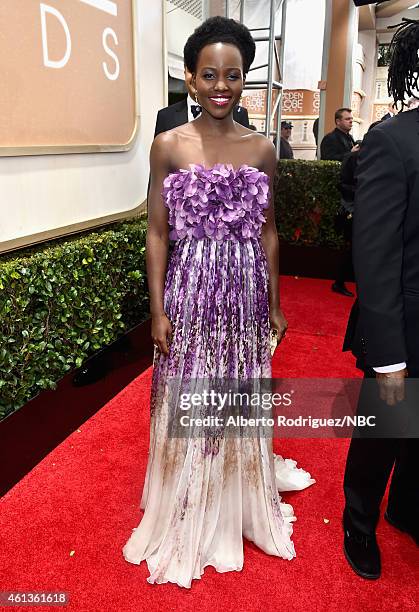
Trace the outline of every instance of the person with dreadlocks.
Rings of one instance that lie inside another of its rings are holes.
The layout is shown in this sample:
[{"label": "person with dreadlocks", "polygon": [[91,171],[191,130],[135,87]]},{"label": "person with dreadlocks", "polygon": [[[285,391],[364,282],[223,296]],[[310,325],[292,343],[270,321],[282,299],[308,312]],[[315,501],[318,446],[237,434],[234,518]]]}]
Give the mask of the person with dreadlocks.
[{"label": "person with dreadlocks", "polygon": [[[356,312],[352,311],[348,328],[349,344],[365,374],[358,407],[359,412],[363,399],[363,390],[371,381],[381,409],[392,420],[405,407],[405,377],[419,378],[419,111],[415,109],[399,113],[389,121],[380,122],[365,137],[359,159],[354,213],[353,258],[359,298]],[[380,506],[390,475],[393,469],[385,518],[395,528],[408,534],[419,546],[419,479],[417,469],[419,462],[419,438],[411,430],[418,425],[411,418],[408,438],[392,439],[388,436],[379,438],[353,437],[348,454],[344,480],[345,506],[343,519],[345,556],[356,573],[365,578],[378,579],[381,572],[380,552],[375,534],[380,512]],[[393,38],[390,48],[391,57],[387,86],[397,106],[403,109],[409,96],[417,96],[418,77],[419,21],[403,20]],[[378,385],[367,378],[376,378]]]}]

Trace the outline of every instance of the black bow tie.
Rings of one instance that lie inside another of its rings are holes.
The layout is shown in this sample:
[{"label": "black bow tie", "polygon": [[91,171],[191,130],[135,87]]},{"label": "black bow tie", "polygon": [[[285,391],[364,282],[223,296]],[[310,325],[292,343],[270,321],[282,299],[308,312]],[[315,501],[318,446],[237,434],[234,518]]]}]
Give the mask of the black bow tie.
[{"label": "black bow tie", "polygon": [[191,111],[194,118],[194,119],[198,117],[201,114],[202,110],[201,106],[197,105],[191,105]]}]

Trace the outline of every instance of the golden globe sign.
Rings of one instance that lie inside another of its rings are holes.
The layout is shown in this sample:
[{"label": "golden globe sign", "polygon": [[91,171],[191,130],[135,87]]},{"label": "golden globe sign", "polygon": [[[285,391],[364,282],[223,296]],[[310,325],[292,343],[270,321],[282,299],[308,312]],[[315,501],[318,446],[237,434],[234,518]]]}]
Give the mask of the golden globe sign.
[{"label": "golden globe sign", "polygon": [[135,58],[133,27],[133,0],[0,0],[0,72],[2,80],[0,98],[0,155],[9,155],[127,150],[131,147],[136,131]]}]

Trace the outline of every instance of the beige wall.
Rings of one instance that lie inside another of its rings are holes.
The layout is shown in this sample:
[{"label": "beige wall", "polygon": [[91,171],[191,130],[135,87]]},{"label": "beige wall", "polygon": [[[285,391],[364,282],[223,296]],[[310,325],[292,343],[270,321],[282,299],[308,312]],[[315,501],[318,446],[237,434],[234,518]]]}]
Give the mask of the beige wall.
[{"label": "beige wall", "polygon": [[346,73],[347,47],[348,32],[350,12],[349,0],[333,0],[332,5],[332,15],[331,34],[329,52],[329,62],[327,76],[327,89],[325,113],[325,133],[335,129],[334,112],[344,104],[344,97]]},{"label": "beige wall", "polygon": [[[0,71],[4,84],[0,98],[0,155],[37,154],[41,152],[66,153],[128,150],[136,134],[134,49],[133,38],[133,0],[105,4],[90,0],[62,0],[58,3],[29,0],[23,3],[15,0],[3,0],[0,4],[0,21],[2,32],[0,42]],[[18,37],[17,32],[25,34]]]},{"label": "beige wall", "polygon": [[158,109],[165,105],[165,75],[163,53],[163,5],[162,1],[137,0],[136,21],[135,25],[137,42],[137,110],[139,125],[139,134],[132,149],[126,152],[112,153],[7,157],[0,158],[0,180],[2,187],[2,216],[0,222],[0,252],[56,235],[66,234],[93,224],[133,214],[146,197],[149,167],[149,151],[154,132],[155,119]]}]

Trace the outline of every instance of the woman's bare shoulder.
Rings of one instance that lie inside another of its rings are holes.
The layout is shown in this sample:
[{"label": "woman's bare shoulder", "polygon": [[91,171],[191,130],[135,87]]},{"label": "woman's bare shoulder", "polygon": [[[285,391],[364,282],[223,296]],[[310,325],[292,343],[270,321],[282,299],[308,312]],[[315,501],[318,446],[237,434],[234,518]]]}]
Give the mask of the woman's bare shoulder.
[{"label": "woman's bare shoulder", "polygon": [[168,159],[177,159],[179,148],[183,147],[192,136],[191,130],[189,128],[189,124],[183,124],[185,125],[178,126],[172,129],[161,133],[156,136],[152,144],[151,151],[151,156],[165,157]]},{"label": "woman's bare shoulder", "polygon": [[176,129],[172,129],[161,133],[156,136],[153,141],[152,146],[156,151],[160,151],[161,149],[165,149],[169,146],[174,146],[177,142],[177,138]]},{"label": "woman's bare shoulder", "polygon": [[179,138],[175,128],[158,134],[154,139],[150,151],[150,161],[151,165],[156,164],[164,164],[164,166],[169,167],[172,165],[172,159],[176,157],[176,153]]},{"label": "woman's bare shoulder", "polygon": [[255,145],[256,146],[262,151],[270,151],[275,150],[273,143],[270,138],[266,137],[265,135],[261,133],[253,132],[254,139]]},{"label": "woman's bare shoulder", "polygon": [[251,139],[251,146],[255,157],[260,160],[258,167],[263,170],[271,168],[276,162],[277,156],[275,147],[272,141],[263,134],[248,130],[252,133],[247,137]]}]

